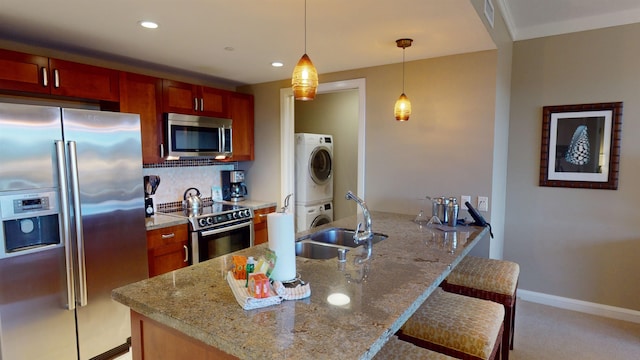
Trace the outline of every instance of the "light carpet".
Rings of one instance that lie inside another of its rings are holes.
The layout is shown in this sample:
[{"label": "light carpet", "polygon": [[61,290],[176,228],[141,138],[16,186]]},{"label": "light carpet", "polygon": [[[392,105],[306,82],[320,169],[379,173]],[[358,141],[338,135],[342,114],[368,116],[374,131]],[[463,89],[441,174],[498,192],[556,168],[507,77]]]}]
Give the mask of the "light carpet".
[{"label": "light carpet", "polygon": [[514,349],[510,354],[510,360],[605,360],[615,360],[640,359],[640,324],[612,319],[525,301],[518,299],[516,313],[516,324],[514,344]]}]

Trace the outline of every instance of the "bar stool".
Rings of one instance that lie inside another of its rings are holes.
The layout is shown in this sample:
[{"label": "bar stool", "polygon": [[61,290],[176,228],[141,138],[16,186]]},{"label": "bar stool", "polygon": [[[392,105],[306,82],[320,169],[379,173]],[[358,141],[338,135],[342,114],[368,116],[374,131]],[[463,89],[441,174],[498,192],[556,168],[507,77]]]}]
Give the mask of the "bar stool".
[{"label": "bar stool", "polygon": [[513,262],[502,260],[490,259],[472,256],[466,256],[451,272],[441,286],[446,291],[481,299],[493,301],[502,304],[505,310],[502,356],[502,360],[509,360],[509,349],[513,349],[513,344],[515,325],[516,295],[519,276],[519,265]]},{"label": "bar stool", "polygon": [[504,307],[494,302],[450,293],[438,288],[429,297],[407,321],[397,334],[400,339],[428,349],[461,359],[470,360],[482,360],[499,359],[504,325]]},{"label": "bar stool", "polygon": [[380,351],[375,355],[373,359],[378,360],[453,360],[455,358],[419,347],[407,342],[401,340],[396,336],[392,336]]}]

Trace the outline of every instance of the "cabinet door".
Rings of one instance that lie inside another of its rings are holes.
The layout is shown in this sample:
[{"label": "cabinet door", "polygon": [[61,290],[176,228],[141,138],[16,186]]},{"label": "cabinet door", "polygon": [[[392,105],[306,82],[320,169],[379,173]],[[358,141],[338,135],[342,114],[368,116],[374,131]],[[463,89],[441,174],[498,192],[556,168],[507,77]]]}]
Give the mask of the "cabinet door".
[{"label": "cabinet door", "polygon": [[268,207],[270,208],[265,208],[254,210],[254,245],[257,245],[268,242],[267,214],[277,211],[275,207]]},{"label": "cabinet door", "polygon": [[214,117],[229,118],[228,104],[229,92],[223,90],[207,87],[200,87],[199,91],[200,103],[199,112],[201,115]]},{"label": "cabinet door", "polygon": [[184,267],[189,266],[188,235],[188,229],[186,224],[182,225],[168,227],[147,231],[147,247],[149,270],[149,277],[158,275]]},{"label": "cabinet door", "polygon": [[49,59],[49,79],[52,95],[56,95],[79,98],[98,100],[111,101],[115,102],[119,101],[119,71],[115,70],[61,60],[55,59]]},{"label": "cabinet door", "polygon": [[161,163],[163,160],[160,148],[163,141],[162,96],[162,79],[131,73],[121,72],[120,81],[120,112],[135,113],[140,115],[141,127],[143,163],[150,164]]},{"label": "cabinet door", "polygon": [[199,109],[198,87],[194,85],[170,80],[163,80],[163,111],[167,113],[196,114],[196,105]]},{"label": "cabinet door", "polygon": [[231,161],[249,161],[254,160],[254,99],[253,95],[238,93],[231,93],[229,101],[229,113],[233,121],[232,126],[233,155]]},{"label": "cabinet door", "polygon": [[48,58],[29,54],[16,52],[5,50],[0,50],[0,89],[4,90],[50,94],[49,86],[45,85],[45,79],[48,80],[44,74],[48,73]]}]

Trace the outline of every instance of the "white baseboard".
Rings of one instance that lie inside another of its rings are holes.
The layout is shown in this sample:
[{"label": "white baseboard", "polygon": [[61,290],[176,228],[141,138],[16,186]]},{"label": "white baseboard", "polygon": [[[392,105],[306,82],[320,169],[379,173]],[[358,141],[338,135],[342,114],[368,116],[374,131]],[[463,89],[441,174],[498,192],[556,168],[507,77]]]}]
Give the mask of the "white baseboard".
[{"label": "white baseboard", "polygon": [[546,305],[596,315],[636,323],[640,323],[640,311],[633,310],[594,303],[568,298],[520,289],[517,289],[517,297],[523,300]]}]

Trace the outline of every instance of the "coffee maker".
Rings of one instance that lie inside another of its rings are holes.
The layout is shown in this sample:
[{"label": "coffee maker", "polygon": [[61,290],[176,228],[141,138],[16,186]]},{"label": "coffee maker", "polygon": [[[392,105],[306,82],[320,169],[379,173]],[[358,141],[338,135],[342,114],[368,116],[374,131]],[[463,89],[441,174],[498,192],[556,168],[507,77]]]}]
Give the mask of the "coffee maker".
[{"label": "coffee maker", "polygon": [[144,177],[145,204],[145,216],[148,217],[152,216],[154,213],[153,198],[152,200],[151,195],[154,195],[160,183],[160,177],[156,175],[149,175]]},{"label": "coffee maker", "polygon": [[245,176],[244,171],[240,170],[234,170],[232,171],[226,170],[221,171],[222,183],[222,192],[223,200],[236,202],[245,200],[244,196],[247,195],[247,189],[245,183],[244,184]]}]

